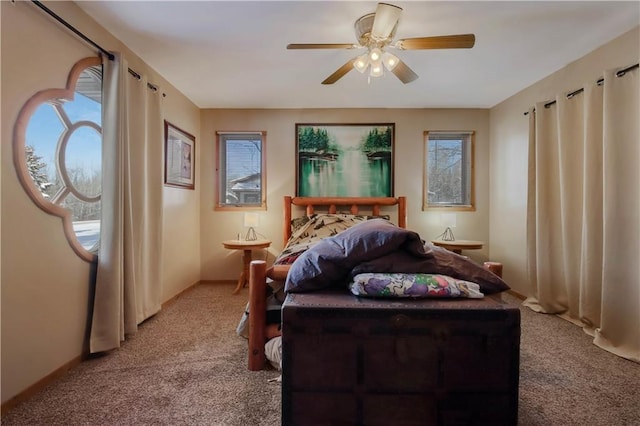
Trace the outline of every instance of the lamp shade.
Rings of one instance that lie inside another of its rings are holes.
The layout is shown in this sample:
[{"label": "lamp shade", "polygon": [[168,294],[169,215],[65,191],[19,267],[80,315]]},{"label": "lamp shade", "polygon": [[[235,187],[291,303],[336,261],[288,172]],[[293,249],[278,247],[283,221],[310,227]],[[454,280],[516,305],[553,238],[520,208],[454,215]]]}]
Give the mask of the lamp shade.
[{"label": "lamp shade", "polygon": [[369,57],[372,63],[374,63],[380,61],[382,57],[382,53],[381,49],[377,48],[373,48],[369,53]]},{"label": "lamp shade", "polygon": [[259,224],[259,214],[254,212],[246,212],[244,215],[244,226],[247,227],[257,227]]},{"label": "lamp shade", "polygon": [[454,213],[442,213],[440,216],[440,224],[445,227],[451,228],[455,228],[456,226],[456,214]]},{"label": "lamp shade", "polygon": [[354,68],[361,73],[365,72],[369,64],[369,58],[368,54],[364,54],[360,56],[355,59],[354,64]]},{"label": "lamp shade", "polygon": [[382,63],[381,59],[376,61],[371,61],[371,65],[370,74],[371,77],[379,77],[383,76],[384,72]]},{"label": "lamp shade", "polygon": [[384,52],[382,55],[382,60],[385,67],[388,71],[392,71],[397,65],[399,62],[399,58],[394,55],[388,52]]}]

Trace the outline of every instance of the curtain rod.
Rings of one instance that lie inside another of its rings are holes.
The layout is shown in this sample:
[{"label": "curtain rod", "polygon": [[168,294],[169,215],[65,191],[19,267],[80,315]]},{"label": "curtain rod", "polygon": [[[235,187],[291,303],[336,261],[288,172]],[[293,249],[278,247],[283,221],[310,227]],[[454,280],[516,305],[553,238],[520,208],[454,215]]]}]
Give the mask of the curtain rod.
[{"label": "curtain rod", "polygon": [[[43,5],[40,1],[36,0],[31,0],[33,4],[34,4],[44,11],[86,42],[90,44],[99,50],[99,51],[107,56],[109,60],[114,60],[115,56],[111,53],[96,43],[78,30],[50,9]],[[136,72],[130,68],[128,68],[129,73],[131,74],[139,80],[141,79],[141,75]],[[152,90],[157,91],[159,87],[147,82],[147,86]],[[166,97],[166,93],[162,93],[163,97]]]},{"label": "curtain rod", "polygon": [[[142,76],[130,68],[128,68],[128,72],[135,78],[138,80],[141,80]],[[159,87],[149,82],[147,82],[147,87],[155,92],[159,91]],[[162,97],[166,97],[166,93],[162,93]]]},{"label": "curtain rod", "polygon": [[68,29],[81,38],[86,42],[90,44],[96,48],[101,52],[107,56],[109,60],[114,60],[114,55],[106,50],[90,39],[74,27],[68,23],[58,15],[54,12],[45,6],[38,0],[32,0],[32,3],[39,7],[48,14],[54,18]]},{"label": "curtain rod", "polygon": [[[622,77],[628,72],[640,66],[638,63],[618,71],[615,73],[616,77]],[[571,92],[566,95],[567,99],[570,99],[576,95],[584,91],[584,88],[580,88]],[[544,104],[544,108],[548,108],[557,102],[553,100]],[[596,85],[601,86],[604,82],[604,78],[601,78],[596,81]],[[523,113],[523,115],[528,115],[529,111]],[[535,113],[535,108],[534,111]]]}]

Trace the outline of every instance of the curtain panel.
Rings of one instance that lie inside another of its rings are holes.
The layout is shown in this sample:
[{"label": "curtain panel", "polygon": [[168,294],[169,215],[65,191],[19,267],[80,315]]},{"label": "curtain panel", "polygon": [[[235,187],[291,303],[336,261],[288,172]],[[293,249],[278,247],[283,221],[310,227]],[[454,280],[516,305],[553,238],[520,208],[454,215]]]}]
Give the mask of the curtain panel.
[{"label": "curtain panel", "polygon": [[105,61],[103,72],[103,149],[102,162],[103,178],[101,231],[90,341],[90,353],[107,351],[119,347],[126,335],[137,332],[137,325],[160,310],[161,304],[162,214],[163,163],[162,159],[163,135],[162,98],[160,90],[148,90],[146,77],[135,78],[129,74],[127,60],[118,53],[113,61]]},{"label": "curtain panel", "polygon": [[538,312],[557,314],[579,325],[594,338],[594,343],[604,349],[635,362],[640,362],[640,134],[638,121],[640,90],[637,68],[618,78],[612,70],[604,72],[604,83],[600,85],[587,84],[583,92],[568,99],[563,95],[556,96],[555,104],[548,108],[539,102],[529,114],[529,157],[527,231],[528,272],[531,295],[523,304]]}]

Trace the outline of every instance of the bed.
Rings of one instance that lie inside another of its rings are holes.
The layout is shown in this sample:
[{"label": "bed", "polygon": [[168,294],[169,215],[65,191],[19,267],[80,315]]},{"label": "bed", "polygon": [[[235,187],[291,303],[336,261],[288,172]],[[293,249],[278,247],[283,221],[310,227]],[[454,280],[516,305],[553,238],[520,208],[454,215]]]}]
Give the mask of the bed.
[{"label": "bed", "polygon": [[[286,297],[278,312],[282,328],[282,384],[283,424],[437,424],[515,424],[517,420],[520,322],[519,308],[504,302],[499,294],[509,288],[500,277],[462,256],[424,242],[416,233],[406,229],[406,198],[329,198],[285,197],[283,233],[285,248],[269,269],[264,261],[253,261],[250,268],[250,299],[248,307],[249,370],[259,370],[265,367],[265,344],[269,327],[266,314],[268,289],[275,283],[284,283]],[[318,222],[355,222],[312,242]],[[435,287],[415,285],[425,274],[452,278],[443,284],[451,297],[443,294],[440,280]],[[416,287],[435,289],[435,293],[415,295]],[[303,212],[301,219],[292,217],[296,206]],[[400,281],[390,280],[387,276],[402,274]],[[395,226],[389,219],[395,216]]]},{"label": "bed", "polygon": [[[298,245],[299,251],[287,257],[286,252],[293,233],[301,219],[306,219],[318,214],[361,216],[364,220],[374,217],[392,218],[388,210],[395,209],[394,219],[399,227],[406,228],[406,197],[300,197],[284,196],[283,203],[283,221],[282,232],[284,250],[269,269],[264,261],[252,261],[250,268],[250,290],[248,312],[267,312],[267,294],[272,290],[267,284],[267,279],[277,282],[284,282],[296,254],[305,249],[303,244]],[[248,339],[249,369],[254,371],[264,369],[266,361],[264,346],[266,339],[267,315],[249,315],[247,320],[248,326],[248,331],[245,335]],[[297,218],[293,215],[298,212]]]}]

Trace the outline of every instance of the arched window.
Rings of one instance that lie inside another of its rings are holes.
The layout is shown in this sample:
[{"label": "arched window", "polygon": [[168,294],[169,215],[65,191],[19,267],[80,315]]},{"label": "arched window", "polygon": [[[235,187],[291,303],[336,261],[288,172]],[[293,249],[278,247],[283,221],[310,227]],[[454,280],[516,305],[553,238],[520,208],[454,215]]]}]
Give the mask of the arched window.
[{"label": "arched window", "polygon": [[88,261],[96,261],[100,231],[100,209],[102,162],[102,63],[99,57],[84,59],[75,64],[69,74],[66,89],[48,89],[38,92],[27,101],[21,110],[16,123],[14,137],[14,163],[23,187],[35,203],[45,211],[62,218],[65,234],[71,246],[80,257]]}]

